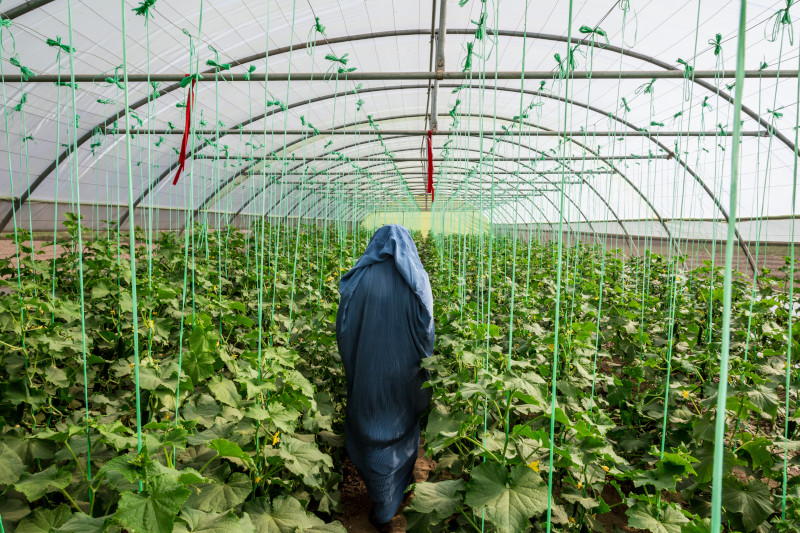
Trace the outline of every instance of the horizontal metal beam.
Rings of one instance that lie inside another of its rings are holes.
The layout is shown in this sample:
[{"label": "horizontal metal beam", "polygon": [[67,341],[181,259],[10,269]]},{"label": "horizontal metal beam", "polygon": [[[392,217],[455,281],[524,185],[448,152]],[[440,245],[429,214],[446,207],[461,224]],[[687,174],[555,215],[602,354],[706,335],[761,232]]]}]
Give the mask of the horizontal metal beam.
[{"label": "horizontal metal beam", "polygon": [[[731,137],[733,132],[707,131],[628,131],[584,131],[578,130],[562,132],[558,131],[533,131],[529,130],[517,131],[465,131],[458,130],[430,132],[433,136],[511,137],[515,136],[538,137],[605,137],[651,137],[655,136],[666,137]],[[356,130],[350,129],[320,130],[316,131],[308,130],[290,129],[288,130],[267,130],[271,134],[327,136],[334,135],[374,135],[427,136],[428,130],[370,130],[364,129]],[[265,130],[222,129],[218,130],[210,130],[194,130],[195,135],[265,135]],[[185,129],[131,129],[130,134],[175,135],[184,135]],[[768,137],[770,132],[766,130],[741,131],[743,137]],[[125,134],[130,131],[125,129],[106,128],[101,131],[106,134]]]},{"label": "horizontal metal beam", "polygon": [[[529,157],[515,158],[511,161],[531,162],[532,161],[582,161],[605,160],[611,159],[618,160],[639,160],[672,159],[671,155],[661,154],[657,155],[614,155],[592,156],[538,157]],[[383,161],[388,162],[392,161],[396,162],[427,162],[428,158],[406,158],[396,157],[394,158],[382,157],[365,158],[361,157],[346,158],[348,161],[357,162],[379,162]],[[486,161],[494,159],[490,153],[483,157],[457,158],[459,157],[449,158],[434,157],[432,162],[475,162]],[[295,162],[328,161],[335,162],[341,159],[324,157],[323,158],[307,157],[303,159],[297,158]],[[276,168],[275,173],[280,173]],[[281,159],[275,159],[277,162]]]},{"label": "horizontal metal beam", "polygon": [[[552,71],[508,71],[464,72],[460,71],[438,72],[419,71],[417,72],[352,72],[340,77],[349,81],[432,80],[522,80],[550,80],[559,77]],[[574,71],[569,74],[572,79],[611,80],[632,79],[636,80],[663,79],[733,79],[737,76],[735,70],[695,70],[691,76],[686,76],[685,70],[643,70],[639,71]],[[331,76],[318,73],[300,73],[238,74],[221,72],[218,79],[223,79],[228,82],[331,81]],[[186,78],[186,73],[166,73],[156,74],[134,73],[128,75],[128,83],[169,82],[178,82]],[[777,78],[798,78],[798,70],[745,70],[744,78],[772,79]],[[74,80],[78,83],[103,83],[108,73],[76,74]],[[25,83],[53,83],[63,80],[63,75],[53,74],[40,74],[28,79]],[[22,75],[5,75],[1,81],[8,83],[22,83]],[[200,82],[214,82],[216,76],[208,75],[199,79]]]}]

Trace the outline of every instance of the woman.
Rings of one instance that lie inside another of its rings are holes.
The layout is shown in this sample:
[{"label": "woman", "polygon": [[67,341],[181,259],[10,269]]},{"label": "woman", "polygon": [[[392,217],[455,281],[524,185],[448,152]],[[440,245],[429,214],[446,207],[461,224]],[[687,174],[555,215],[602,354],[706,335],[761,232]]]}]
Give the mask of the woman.
[{"label": "woman", "polygon": [[350,458],[361,474],[374,505],[370,518],[379,529],[384,529],[398,510],[406,489],[411,482],[419,445],[419,416],[431,400],[430,390],[421,388],[428,376],[420,367],[421,359],[431,355],[434,343],[432,295],[428,276],[422,265],[415,245],[408,230],[401,225],[386,225],[377,230],[357,263],[340,281],[340,301],[336,325],[338,347],[344,366],[347,383],[347,401],[345,421],[346,445]]}]

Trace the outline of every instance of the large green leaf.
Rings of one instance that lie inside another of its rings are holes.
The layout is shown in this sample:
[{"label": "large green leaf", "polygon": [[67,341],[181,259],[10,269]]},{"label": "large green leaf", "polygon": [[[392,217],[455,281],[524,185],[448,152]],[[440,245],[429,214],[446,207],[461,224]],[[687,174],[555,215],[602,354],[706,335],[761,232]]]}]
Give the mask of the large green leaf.
[{"label": "large green leaf", "polygon": [[189,399],[182,407],[182,414],[184,419],[191,420],[199,419],[205,427],[211,426],[214,422],[215,418],[221,413],[219,405],[211,395],[204,393]]},{"label": "large green leaf", "polygon": [[195,508],[202,511],[215,512],[225,512],[235,507],[243,502],[248,497],[252,490],[252,484],[247,475],[239,472],[232,474],[226,483],[207,483],[198,485],[200,492],[192,495],[187,502],[187,507]]},{"label": "large green leaf", "polygon": [[46,493],[67,487],[70,483],[72,479],[71,473],[65,469],[60,470],[54,465],[52,465],[45,470],[34,474],[26,473],[22,475],[18,482],[14,484],[14,488],[25,495],[31,503],[43,497]]},{"label": "large green leaf", "polygon": [[321,452],[316,444],[312,442],[306,442],[293,437],[286,436],[279,444],[279,456],[284,459],[287,469],[295,475],[302,476],[304,483],[310,486],[316,487],[320,486],[319,472],[323,469],[328,469],[333,467],[333,463],[330,456]]},{"label": "large green leaf", "polygon": [[33,516],[26,518],[20,522],[15,531],[18,533],[50,533],[52,530],[60,527],[71,517],[72,513],[70,509],[67,505],[63,504],[54,509],[39,508],[35,510]]},{"label": "large green leaf", "polygon": [[173,533],[228,533],[232,532],[243,533],[254,533],[255,529],[248,515],[244,515],[241,520],[232,510],[225,513],[208,513],[194,509],[184,509],[181,513],[179,520],[182,522],[176,523]]},{"label": "large green leaf", "polygon": [[54,533],[104,533],[109,516],[99,517],[92,517],[82,513],[76,513],[58,529],[54,530]]},{"label": "large green leaf", "polygon": [[214,366],[215,359],[211,352],[213,346],[202,327],[199,326],[194,328],[189,338],[189,349],[182,361],[182,369],[191,379],[193,383],[197,384],[206,379],[214,374]]},{"label": "large green leaf", "polygon": [[235,384],[229,379],[217,375],[208,382],[208,388],[219,402],[234,407],[238,407],[240,404],[241,398]]},{"label": "large green leaf", "polygon": [[516,533],[524,531],[529,526],[529,519],[547,511],[548,491],[539,474],[530,468],[523,466],[513,466],[510,473],[505,466],[494,462],[485,462],[474,468],[466,493],[466,503],[478,512],[479,509],[485,509],[485,516],[502,533]]},{"label": "large green leaf", "polygon": [[285,533],[308,532],[321,533],[325,532],[336,533],[346,533],[344,528],[337,522],[327,524],[313,514],[306,512],[298,500],[290,496],[279,496],[270,503],[266,498],[258,498],[245,504],[244,510],[250,517],[257,533]]},{"label": "large green leaf", "polygon": [[159,533],[172,531],[175,517],[191,493],[172,477],[167,475],[160,475],[148,480],[147,492],[143,493],[126,492],[122,494],[114,517],[125,527],[135,533]]},{"label": "large green leaf", "polygon": [[746,485],[732,476],[727,476],[723,482],[722,504],[726,511],[740,515],[743,528],[748,532],[753,531],[771,515],[775,510],[771,500],[771,495],[769,487],[759,480],[750,480]]},{"label": "large green leaf", "polygon": [[4,443],[0,443],[0,485],[9,485],[15,483],[26,470],[25,466],[15,451],[14,451]]},{"label": "large green leaf", "polygon": [[629,518],[628,525],[634,528],[641,529],[655,533],[681,533],[682,525],[688,522],[688,519],[678,510],[670,506],[664,507],[661,511],[645,502],[638,502],[626,511]]},{"label": "large green leaf", "polygon": [[220,457],[238,458],[247,464],[253,463],[251,457],[239,447],[239,445],[226,439],[215,439],[210,444],[209,442],[208,447],[216,451]]},{"label": "large green leaf", "polygon": [[407,531],[414,533],[428,533],[432,527],[438,531],[445,526],[443,522],[456,512],[463,500],[464,481],[460,479],[437,482],[439,483],[418,483],[414,485],[414,495],[410,503],[402,512],[407,520]]},{"label": "large green leaf", "polygon": [[451,480],[434,483],[418,483],[414,485],[414,495],[408,507],[409,510],[421,513],[431,513],[441,520],[448,518],[455,513],[462,502],[463,498],[461,494],[464,488],[464,481],[460,479],[456,480]]}]

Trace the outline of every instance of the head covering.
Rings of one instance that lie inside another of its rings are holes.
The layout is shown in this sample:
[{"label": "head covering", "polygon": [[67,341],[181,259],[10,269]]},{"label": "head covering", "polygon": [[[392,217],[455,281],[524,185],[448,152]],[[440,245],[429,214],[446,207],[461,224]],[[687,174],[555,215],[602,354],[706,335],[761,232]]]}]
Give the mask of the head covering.
[{"label": "head covering", "polygon": [[[342,312],[342,319],[346,319],[347,308],[351,297],[363,275],[366,267],[391,259],[398,271],[420,302],[419,325],[428,330],[432,337],[434,329],[433,322],[433,299],[428,275],[420,260],[417,248],[408,229],[402,225],[391,224],[380,227],[373,235],[365,251],[354,267],[341,278],[339,286],[340,296],[340,312]],[[431,337],[431,351],[433,341]]]}]

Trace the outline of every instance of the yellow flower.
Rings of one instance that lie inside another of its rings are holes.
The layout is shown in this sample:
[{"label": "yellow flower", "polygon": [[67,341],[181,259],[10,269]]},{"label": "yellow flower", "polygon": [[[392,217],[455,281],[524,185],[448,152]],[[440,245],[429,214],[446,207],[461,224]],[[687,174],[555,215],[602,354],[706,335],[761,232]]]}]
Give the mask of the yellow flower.
[{"label": "yellow flower", "polygon": [[278,443],[279,439],[280,431],[278,431],[274,436],[272,441],[272,445],[274,446]]},{"label": "yellow flower", "polygon": [[601,467],[605,472],[609,472],[610,470],[610,468],[604,465],[601,466]]},{"label": "yellow flower", "polygon": [[133,368],[134,368],[135,364],[134,363],[130,363],[130,367]]},{"label": "yellow flower", "polygon": [[536,472],[539,472],[539,465],[540,461],[538,460],[534,461],[532,461],[532,462],[527,465]]},{"label": "yellow flower", "polygon": [[261,481],[261,477],[259,476],[255,478],[255,483],[259,483]]},{"label": "yellow flower", "polygon": [[575,521],[574,517],[569,517],[569,522],[574,524],[575,522]]},{"label": "yellow flower", "polygon": [[556,349],[555,348],[554,344],[549,344],[548,347],[552,350]]},{"label": "yellow flower", "polygon": [[213,289],[216,293],[217,289],[217,286],[215,285],[214,284]]},{"label": "yellow flower", "polygon": [[583,483],[579,481],[577,485],[578,490],[583,488]]},{"label": "yellow flower", "polygon": [[216,344],[217,349],[220,345],[220,343],[218,340],[216,343]]},{"label": "yellow flower", "polygon": [[328,283],[329,282],[333,280],[335,278],[332,276],[327,279]]},{"label": "yellow flower", "polygon": [[689,394],[688,391],[684,390],[683,392],[682,390],[682,395],[684,399],[688,399],[689,398]]}]

